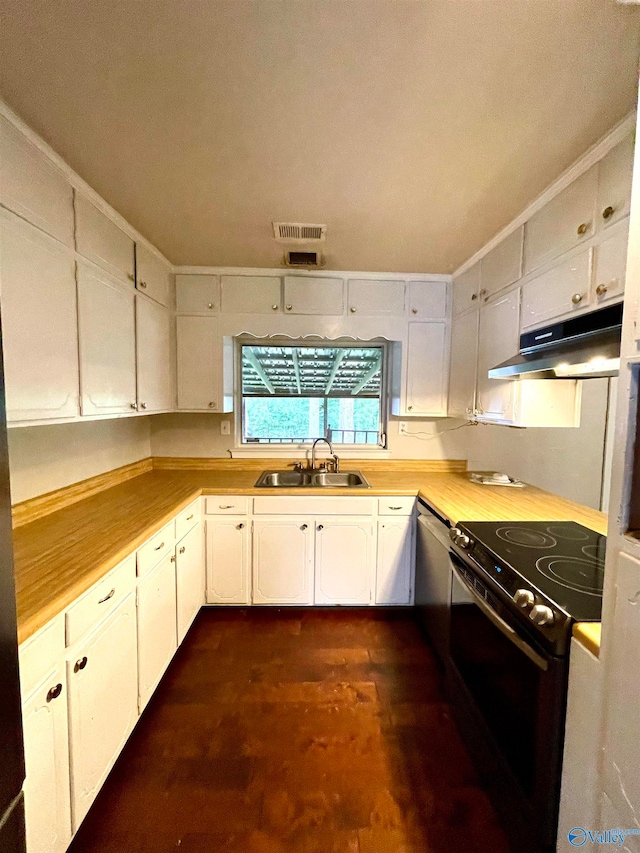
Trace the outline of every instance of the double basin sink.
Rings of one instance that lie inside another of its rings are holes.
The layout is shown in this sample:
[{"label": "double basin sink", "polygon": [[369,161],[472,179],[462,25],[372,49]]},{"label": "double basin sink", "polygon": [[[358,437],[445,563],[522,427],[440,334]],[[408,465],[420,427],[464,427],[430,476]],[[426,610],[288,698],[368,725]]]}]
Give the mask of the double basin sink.
[{"label": "double basin sink", "polygon": [[263,472],[255,484],[255,488],[370,488],[369,484],[360,471],[329,472],[278,470],[271,471],[267,470]]}]

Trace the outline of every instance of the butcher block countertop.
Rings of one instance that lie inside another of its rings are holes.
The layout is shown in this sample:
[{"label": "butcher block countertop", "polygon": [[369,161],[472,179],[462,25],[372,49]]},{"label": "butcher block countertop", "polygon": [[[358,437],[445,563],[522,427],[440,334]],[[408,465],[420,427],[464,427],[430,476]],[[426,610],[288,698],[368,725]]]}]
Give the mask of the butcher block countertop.
[{"label": "butcher block countertop", "polygon": [[[345,495],[369,497],[385,495],[418,495],[452,525],[460,521],[497,520],[572,520],[606,534],[606,515],[530,486],[521,489],[480,485],[470,482],[468,474],[456,470],[445,472],[429,471],[426,464],[406,462],[413,470],[403,470],[395,460],[386,470],[382,463],[344,463],[344,467],[361,469],[371,485],[371,489],[253,489],[260,472],[254,465],[243,468],[234,465],[197,468],[193,464],[181,470],[167,469],[160,459],[160,470],[154,459],[154,468],[97,493],[81,498],[78,485],[73,487],[75,502],[13,529],[19,641],[23,641],[54,617],[201,494],[290,495]],[[281,462],[270,460],[270,468],[284,467]]]}]

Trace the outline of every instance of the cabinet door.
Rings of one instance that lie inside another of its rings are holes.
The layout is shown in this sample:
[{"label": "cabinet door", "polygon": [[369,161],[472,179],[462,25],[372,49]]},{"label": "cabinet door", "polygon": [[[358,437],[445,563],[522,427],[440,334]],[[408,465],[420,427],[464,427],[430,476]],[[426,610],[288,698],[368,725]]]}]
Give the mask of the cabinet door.
[{"label": "cabinet door", "polygon": [[249,530],[246,517],[225,517],[206,520],[206,568],[207,578],[206,601],[211,604],[250,604],[250,571]]},{"label": "cabinet door", "polygon": [[204,569],[204,532],[201,524],[197,524],[176,546],[177,621],[177,630],[178,644],[182,641],[204,601],[205,580]]},{"label": "cabinet door", "polygon": [[0,203],[68,246],[73,247],[74,241],[73,189],[65,177],[49,159],[4,118],[0,118]]},{"label": "cabinet door", "polygon": [[284,276],[284,289],[285,311],[294,314],[342,315],[344,311],[344,280],[339,278],[320,277]]},{"label": "cabinet door", "polygon": [[593,249],[593,295],[598,306],[611,301],[618,301],[623,297],[625,286],[626,264],[629,234],[628,227],[624,227],[611,236]]},{"label": "cabinet door", "polygon": [[522,226],[509,235],[481,259],[481,288],[479,295],[486,300],[496,292],[518,281],[522,274],[523,246],[523,239],[524,227]]},{"label": "cabinet door", "polygon": [[448,368],[447,337],[447,325],[443,323],[408,323],[408,337],[406,361],[406,413],[410,415],[446,415]]},{"label": "cabinet door", "polygon": [[89,636],[85,642],[77,646],[75,655],[67,662],[67,680],[69,692],[69,719],[71,786],[73,829],[77,830],[125,743],[136,722],[138,714],[137,686],[136,615],[134,597],[132,593],[118,607],[106,621]]},{"label": "cabinet door", "polygon": [[75,275],[72,253],[59,243],[10,213],[2,211],[0,215],[0,279],[7,409],[8,421],[15,421],[70,417],[78,414],[79,381]]},{"label": "cabinet door", "polygon": [[452,323],[450,371],[448,405],[448,416],[467,418],[474,415],[477,371],[478,336],[479,312],[476,310],[455,318]]},{"label": "cabinet door", "polygon": [[23,722],[26,776],[24,785],[27,853],[65,853],[71,839],[71,827],[67,701],[64,672],[60,669],[53,671],[44,683],[23,705]]},{"label": "cabinet door", "polygon": [[515,395],[515,381],[488,379],[488,370],[517,354],[519,347],[519,289],[503,297],[481,306],[479,323],[477,399],[477,407],[479,415],[489,420],[511,421],[514,417]]},{"label": "cabinet door", "polygon": [[378,521],[377,534],[377,553],[375,603],[379,605],[407,605],[411,603],[414,571],[414,521],[412,516],[390,520]]},{"label": "cabinet door", "polygon": [[182,410],[196,410],[215,411],[219,410],[218,402],[219,374],[221,366],[218,356],[217,317],[187,316],[178,316],[176,320],[177,330],[177,384],[178,408]]},{"label": "cabinet door", "polygon": [[447,315],[447,284],[443,282],[425,281],[411,281],[408,285],[408,301],[410,314],[412,318],[424,320],[429,319],[445,319]]},{"label": "cabinet door", "polygon": [[593,236],[598,174],[597,164],[572,183],[549,202],[525,224],[525,252],[524,275],[529,273],[585,240]]},{"label": "cabinet door", "polygon": [[628,215],[630,211],[630,207],[635,138],[633,134],[629,134],[626,138],[611,150],[599,163],[599,172],[597,218],[599,228],[606,227]]},{"label": "cabinet door", "polygon": [[99,265],[110,273],[131,283],[135,282],[134,267],[134,241],[101,211],[76,191],[75,195],[76,237],[76,248],[79,254]]},{"label": "cabinet door", "polygon": [[138,687],[139,709],[142,712],[170,662],[177,648],[177,619],[175,554],[167,554],[157,567],[138,582],[137,593],[138,655]]},{"label": "cabinet door", "polygon": [[170,325],[170,315],[167,309],[143,297],[136,296],[136,353],[138,409],[150,411],[164,411],[172,409]]},{"label": "cabinet door", "polygon": [[218,311],[220,307],[220,288],[219,277],[215,275],[184,274],[175,276],[176,296],[176,311],[180,314],[207,314]]},{"label": "cabinet door", "polygon": [[118,281],[79,263],[77,268],[81,409],[82,415],[118,413],[128,412],[136,408],[135,306],[135,297],[132,291],[121,286]]},{"label": "cabinet door", "polygon": [[369,316],[392,316],[403,317],[405,308],[405,285],[404,281],[387,280],[353,279],[348,281],[348,302],[350,314],[355,314]]},{"label": "cabinet door", "polygon": [[480,289],[481,271],[481,262],[478,262],[462,274],[453,280],[452,285],[452,312],[454,316],[473,307],[477,302]]},{"label": "cabinet door", "polygon": [[589,308],[591,299],[590,294],[591,267],[590,263],[591,253],[590,249],[585,249],[571,259],[565,260],[545,273],[525,284],[522,288],[522,330],[534,328],[577,313],[582,313]]},{"label": "cabinet door", "polygon": [[258,604],[298,604],[307,605],[313,603],[313,519],[288,517],[281,519],[274,519],[255,521],[253,527],[253,589],[252,602]]},{"label": "cabinet door", "polygon": [[136,243],[135,247],[136,267],[136,288],[157,302],[165,306],[170,305],[170,282],[171,270],[167,264],[143,244]]},{"label": "cabinet door", "polygon": [[324,518],[317,521],[315,539],[315,604],[370,604],[373,597],[373,561],[374,523],[364,519],[353,519],[346,521],[337,521],[331,518]]},{"label": "cabinet door", "polygon": [[277,276],[257,276],[223,275],[221,279],[221,309],[223,313],[234,313],[268,314],[281,310],[281,278]]}]

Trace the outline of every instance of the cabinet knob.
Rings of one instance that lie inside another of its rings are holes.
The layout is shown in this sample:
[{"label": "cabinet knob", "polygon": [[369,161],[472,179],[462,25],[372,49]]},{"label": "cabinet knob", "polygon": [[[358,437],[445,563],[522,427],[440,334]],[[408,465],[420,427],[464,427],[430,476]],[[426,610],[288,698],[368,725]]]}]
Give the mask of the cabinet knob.
[{"label": "cabinet knob", "polygon": [[175,554],[170,556],[170,562],[174,563],[176,562],[176,558]]},{"label": "cabinet knob", "polygon": [[61,695],[62,691],[62,684],[58,683],[48,691],[46,699],[47,703],[52,702],[50,701],[57,699]]},{"label": "cabinet knob", "polygon": [[603,219],[608,220],[615,212],[615,208],[612,206],[608,206],[602,211],[602,215]]},{"label": "cabinet knob", "polygon": [[133,273],[129,273],[128,272],[127,277],[130,281],[135,282],[135,276]]},{"label": "cabinet knob", "polygon": [[414,408],[412,407],[414,406],[410,405],[406,408],[410,411]]},{"label": "cabinet knob", "polygon": [[147,404],[144,402],[143,401],[140,405],[140,408],[145,409],[147,408]]},{"label": "cabinet knob", "polygon": [[479,290],[479,297],[481,297],[481,298],[487,295],[487,289],[483,288]]},{"label": "cabinet knob", "polygon": [[306,523],[302,525],[301,525],[300,529],[303,531],[308,529],[308,525]]},{"label": "cabinet knob", "polygon": [[207,306],[209,310],[213,309],[214,306],[213,303],[209,302]]},{"label": "cabinet knob", "polygon": [[477,293],[473,293],[471,296],[471,300],[474,301],[478,298],[478,294]]},{"label": "cabinet knob", "polygon": [[318,524],[317,529],[318,531],[322,531],[324,528],[325,527],[321,524]]},{"label": "cabinet knob", "polygon": [[209,408],[215,408],[215,404],[216,405],[214,401],[210,401],[208,404]]},{"label": "cabinet knob", "polygon": [[137,404],[134,402],[133,401],[130,405],[130,408],[133,410],[137,410]]},{"label": "cabinet knob", "polygon": [[589,229],[590,225],[590,223],[581,223],[577,228],[577,234],[580,236],[584,236],[582,235],[586,234]]},{"label": "cabinet knob", "polygon": [[86,656],[83,656],[81,659],[77,660],[74,666],[74,672],[76,673],[82,670],[87,666],[88,660]]},{"label": "cabinet knob", "polygon": [[272,310],[278,310],[279,306],[278,304],[273,304],[272,306]]},{"label": "cabinet knob", "polygon": [[186,548],[185,546],[181,546],[179,550],[179,551],[180,554],[184,554],[186,550]]},{"label": "cabinet knob", "polygon": [[605,284],[599,284],[596,288],[596,294],[599,296],[606,294],[608,290],[608,286]]},{"label": "cabinet knob", "polygon": [[292,310],[292,306],[291,304],[287,304],[286,306],[286,310],[290,311]]},{"label": "cabinet knob", "polygon": [[350,310],[351,313],[356,313],[356,307],[351,307]]},{"label": "cabinet knob", "polygon": [[412,308],[412,314],[416,315],[418,313],[418,309],[414,308]]},{"label": "cabinet knob", "polygon": [[571,300],[574,305],[578,305],[582,300],[583,296],[579,293],[576,293],[572,295]]},{"label": "cabinet knob", "polygon": [[141,288],[146,289],[147,287],[147,283],[144,281],[139,281],[138,283]]},{"label": "cabinet knob", "polygon": [[240,523],[237,525],[237,529],[242,530],[245,526],[245,524],[244,523]]}]

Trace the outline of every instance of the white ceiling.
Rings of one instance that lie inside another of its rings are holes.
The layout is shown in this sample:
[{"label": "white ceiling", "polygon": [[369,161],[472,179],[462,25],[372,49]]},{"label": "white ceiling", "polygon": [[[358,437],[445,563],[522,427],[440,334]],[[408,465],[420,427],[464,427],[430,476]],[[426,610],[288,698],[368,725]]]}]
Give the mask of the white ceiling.
[{"label": "white ceiling", "polygon": [[639,10],[610,0],[46,0],[0,0],[0,94],[66,161],[175,264],[278,266],[283,248],[273,241],[270,220],[328,223],[327,264],[335,269],[450,272],[477,250],[634,105],[637,85]]}]

